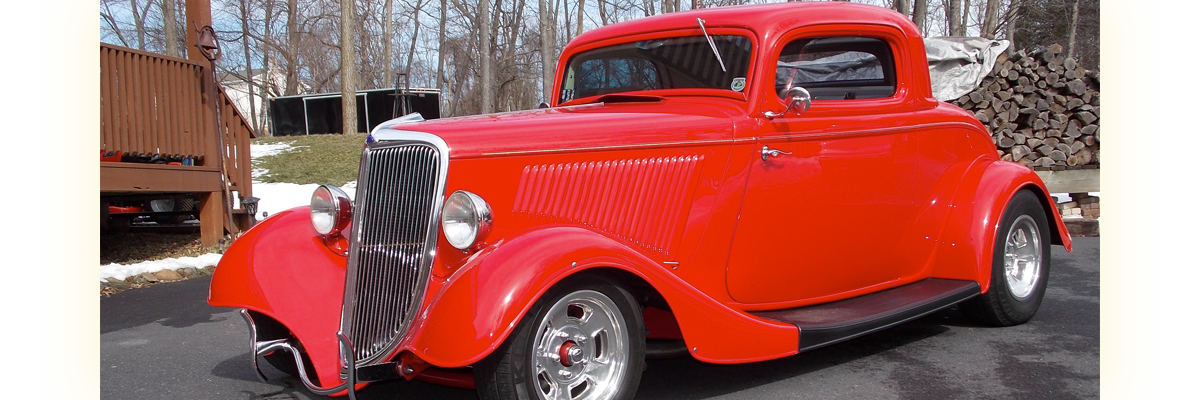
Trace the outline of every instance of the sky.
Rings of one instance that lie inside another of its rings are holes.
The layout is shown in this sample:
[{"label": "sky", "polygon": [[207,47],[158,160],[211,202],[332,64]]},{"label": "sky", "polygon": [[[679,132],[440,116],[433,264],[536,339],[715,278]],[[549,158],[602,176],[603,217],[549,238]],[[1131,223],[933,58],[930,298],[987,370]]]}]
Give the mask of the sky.
[{"label": "sky", "polygon": [[[319,184],[266,183],[253,181],[254,195],[260,198],[258,208],[259,220],[263,220],[261,213],[266,212],[269,216],[294,207],[308,205],[312,194]],[[210,253],[195,257],[185,257],[153,261],[148,261],[124,265],[114,263],[101,266],[99,280],[103,281],[109,278],[122,280],[130,276],[146,273],[151,273],[167,269],[175,270],[188,267],[202,268],[217,265],[220,259],[220,254]],[[258,158],[290,151],[297,148],[288,143],[276,143],[274,144],[251,144],[251,158]],[[353,199],[356,192],[356,181],[352,181],[340,188]],[[1071,201],[1067,194],[1054,194],[1059,202]],[[255,169],[252,175],[256,177],[266,174],[266,170]],[[1100,196],[1100,192],[1095,192],[1091,195]]]}]

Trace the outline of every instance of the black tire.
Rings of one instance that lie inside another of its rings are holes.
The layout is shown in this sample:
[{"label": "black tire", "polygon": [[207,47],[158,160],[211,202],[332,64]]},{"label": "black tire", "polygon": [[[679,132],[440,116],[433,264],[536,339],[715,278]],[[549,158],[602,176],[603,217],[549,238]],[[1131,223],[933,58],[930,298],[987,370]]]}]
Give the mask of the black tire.
[{"label": "black tire", "polygon": [[[1036,313],[1044,296],[1050,268],[1050,230],[1046,214],[1038,197],[1029,191],[1022,190],[1015,195],[1006,207],[998,227],[993,252],[989,290],[979,296],[960,304],[960,310],[968,317],[978,322],[993,326],[1010,326],[1025,323]],[[1009,276],[1009,265],[1017,276]]]},{"label": "black tire", "polygon": [[[167,199],[153,200],[147,203],[148,207],[153,211],[157,212],[172,211],[190,211],[194,210],[195,204],[195,200],[191,198],[177,198],[175,199]],[[175,225],[180,224],[192,218],[187,215],[171,215],[169,216],[153,216],[152,218],[156,223],[164,225]]]},{"label": "black tire", "polygon": [[[485,400],[531,400],[549,398],[557,390],[566,390],[571,399],[631,399],[636,392],[645,366],[645,329],[641,315],[641,308],[634,296],[620,285],[606,280],[592,280],[560,284],[546,293],[534,306],[506,341],[492,354],[473,367],[478,396]],[[576,325],[593,322],[592,318],[602,318],[594,321],[602,328],[596,336],[588,338],[573,334]],[[537,348],[558,350],[558,358],[534,357]],[[555,329],[547,325],[551,320],[558,321]]]}]

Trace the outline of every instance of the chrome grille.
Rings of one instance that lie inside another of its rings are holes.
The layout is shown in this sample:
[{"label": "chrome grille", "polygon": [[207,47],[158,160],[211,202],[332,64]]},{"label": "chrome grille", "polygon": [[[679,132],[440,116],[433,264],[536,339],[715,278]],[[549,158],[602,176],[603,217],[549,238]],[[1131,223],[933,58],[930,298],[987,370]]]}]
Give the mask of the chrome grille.
[{"label": "chrome grille", "polygon": [[443,156],[438,148],[425,143],[379,144],[364,151],[361,161],[355,205],[354,225],[347,270],[346,297],[343,313],[343,328],[354,347],[356,363],[368,364],[377,361],[395,347],[413,318],[427,282],[436,239],[436,220],[444,189],[445,171]]}]

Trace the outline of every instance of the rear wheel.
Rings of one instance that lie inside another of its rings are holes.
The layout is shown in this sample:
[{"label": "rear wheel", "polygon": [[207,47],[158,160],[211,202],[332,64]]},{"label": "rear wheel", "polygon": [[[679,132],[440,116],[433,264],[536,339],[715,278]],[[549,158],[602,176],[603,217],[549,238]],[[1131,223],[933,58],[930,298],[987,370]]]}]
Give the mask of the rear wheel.
[{"label": "rear wheel", "polygon": [[584,284],[567,285],[551,290],[539,301],[505,343],[491,355],[475,366],[474,371],[479,396],[484,399],[631,399],[637,389],[644,368],[645,332],[638,302],[628,291],[618,285],[605,281]]},{"label": "rear wheel", "polygon": [[1014,196],[1007,206],[1000,222],[993,251],[991,282],[988,292],[961,304],[960,309],[970,318],[989,325],[998,326],[1010,326],[1026,322],[1037,312],[1045,292],[1050,264],[1050,232],[1046,215],[1037,196],[1028,191],[1021,191]]},{"label": "rear wheel", "polygon": [[[195,204],[195,200],[190,198],[178,198],[176,199],[162,199],[152,200],[148,203],[151,211],[158,212],[187,211],[193,211]],[[184,215],[170,215],[166,216],[153,216],[153,220],[159,224],[180,224],[190,219],[190,216]]]}]

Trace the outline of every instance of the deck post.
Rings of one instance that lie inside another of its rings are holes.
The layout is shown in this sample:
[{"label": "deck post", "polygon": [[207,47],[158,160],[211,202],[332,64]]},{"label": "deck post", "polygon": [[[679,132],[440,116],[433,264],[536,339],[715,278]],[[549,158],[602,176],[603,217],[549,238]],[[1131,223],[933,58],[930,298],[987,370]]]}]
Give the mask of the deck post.
[{"label": "deck post", "polygon": [[201,245],[203,249],[207,249],[218,244],[220,239],[224,238],[224,226],[225,212],[222,191],[199,193],[200,205]]},{"label": "deck post", "polygon": [[[206,165],[221,166],[226,161],[220,145],[219,138],[220,133],[217,121],[218,94],[214,76],[214,63],[203,55],[198,46],[199,36],[199,29],[212,24],[210,0],[186,0],[187,40],[187,58],[204,66],[201,72],[201,98],[204,108],[203,118],[204,133],[200,136],[204,138],[203,149]],[[225,202],[224,191],[200,194],[202,207],[201,214],[201,240],[204,247],[216,245],[218,240],[223,237],[227,228],[232,231],[233,227],[227,227],[225,215],[229,206]]]}]

